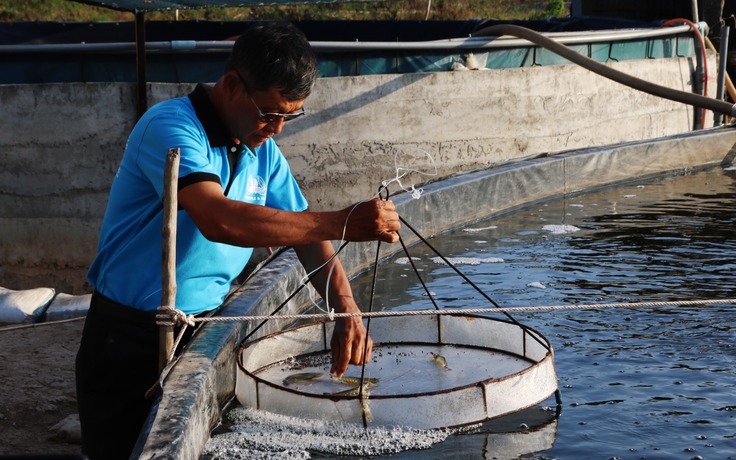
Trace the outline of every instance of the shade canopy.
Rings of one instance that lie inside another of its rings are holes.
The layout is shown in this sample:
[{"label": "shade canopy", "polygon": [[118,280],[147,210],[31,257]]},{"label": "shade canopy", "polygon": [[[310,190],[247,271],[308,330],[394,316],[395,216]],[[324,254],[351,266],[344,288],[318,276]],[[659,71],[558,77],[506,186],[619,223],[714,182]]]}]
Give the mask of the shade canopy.
[{"label": "shade canopy", "polygon": [[[121,11],[125,11],[137,13],[179,9],[189,9],[213,7],[244,7],[264,5],[284,5],[303,4],[326,3],[345,3],[345,0],[73,0],[77,2]],[[381,1],[379,0],[351,0],[356,2]]]},{"label": "shade canopy", "polygon": [[[344,0],[72,0],[80,3],[122,11],[135,13],[136,30],[137,108],[138,117],[142,116],[148,106],[147,95],[145,88],[146,81],[145,56],[145,34],[144,29],[145,13],[149,12],[182,9],[191,9],[211,7],[223,8],[228,7],[238,7],[266,5],[312,4],[321,3],[333,3],[344,2]],[[358,1],[381,1],[379,0],[354,0]]]}]

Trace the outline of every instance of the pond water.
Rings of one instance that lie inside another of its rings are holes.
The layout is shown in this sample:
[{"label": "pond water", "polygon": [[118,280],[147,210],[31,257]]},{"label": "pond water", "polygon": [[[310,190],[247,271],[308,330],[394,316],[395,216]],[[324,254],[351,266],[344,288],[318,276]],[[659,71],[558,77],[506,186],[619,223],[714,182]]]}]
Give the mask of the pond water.
[{"label": "pond water", "polygon": [[[736,287],[736,171],[717,168],[688,175],[631,184],[548,202],[472,225],[429,242],[501,307],[659,301],[672,303],[667,306],[623,309],[577,309],[514,313],[514,318],[542,333],[553,344],[562,404],[557,408],[553,401],[461,433],[450,432],[432,441],[430,450],[405,450],[425,447],[419,443],[394,451],[367,451],[375,457],[392,452],[391,458],[682,459],[736,459],[736,304],[714,302],[696,306],[679,306],[676,301],[735,298]],[[408,249],[432,296],[442,308],[475,308],[492,306],[424,245]],[[404,253],[379,266],[373,309],[433,309]],[[318,443],[302,451],[302,458],[352,458],[342,450],[322,449]],[[366,306],[371,283],[370,276],[354,282],[354,290]],[[213,437],[208,458],[227,458],[215,454],[226,438]],[[337,433],[347,445],[353,435]],[[231,449],[231,458],[244,458]],[[277,458],[276,450],[263,458]]]}]

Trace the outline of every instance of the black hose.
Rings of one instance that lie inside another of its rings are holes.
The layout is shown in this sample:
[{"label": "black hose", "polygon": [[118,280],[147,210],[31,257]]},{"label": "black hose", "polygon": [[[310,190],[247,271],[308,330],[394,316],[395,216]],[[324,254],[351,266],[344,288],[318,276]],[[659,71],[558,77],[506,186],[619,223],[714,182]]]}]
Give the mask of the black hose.
[{"label": "black hose", "polygon": [[621,72],[577,52],[535,31],[519,26],[508,24],[501,24],[487,27],[475,32],[472,36],[492,36],[499,37],[503,35],[509,35],[525,39],[557,54],[595,73],[632,88],[660,97],[731,116],[736,116],[736,105],[703,96],[658,85]]}]

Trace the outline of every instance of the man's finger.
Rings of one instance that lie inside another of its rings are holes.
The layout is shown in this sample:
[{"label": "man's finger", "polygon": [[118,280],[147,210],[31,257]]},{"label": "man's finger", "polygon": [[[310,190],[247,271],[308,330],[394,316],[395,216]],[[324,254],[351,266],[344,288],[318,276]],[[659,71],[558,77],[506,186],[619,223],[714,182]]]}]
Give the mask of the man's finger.
[{"label": "man's finger", "polygon": [[[330,371],[331,375],[336,373],[336,363],[339,361],[340,357],[340,349],[339,344],[333,342],[332,347],[332,366]],[[339,378],[342,375],[338,375]]]},{"label": "man's finger", "polygon": [[368,341],[364,358],[364,361],[360,364],[367,363],[370,361],[372,351],[373,343],[372,339],[369,336],[365,339]]},{"label": "man's finger", "polygon": [[366,337],[365,341],[360,340],[355,342],[354,346],[353,359],[350,363],[357,365],[361,365],[367,363],[370,359],[372,348],[373,343],[371,337]]},{"label": "man's finger", "polygon": [[393,231],[389,231],[387,232],[381,232],[378,237],[382,242],[391,243],[391,244],[395,243],[399,241],[399,235],[397,232]]},{"label": "man's finger", "polygon": [[338,353],[338,357],[333,362],[331,373],[337,374],[337,377],[341,377],[347,370],[351,357],[351,350],[347,346],[343,353]]},{"label": "man's finger", "polygon": [[362,358],[363,356],[364,346],[362,341],[355,341],[353,344],[352,354],[350,363],[355,365],[359,365],[363,363]]}]

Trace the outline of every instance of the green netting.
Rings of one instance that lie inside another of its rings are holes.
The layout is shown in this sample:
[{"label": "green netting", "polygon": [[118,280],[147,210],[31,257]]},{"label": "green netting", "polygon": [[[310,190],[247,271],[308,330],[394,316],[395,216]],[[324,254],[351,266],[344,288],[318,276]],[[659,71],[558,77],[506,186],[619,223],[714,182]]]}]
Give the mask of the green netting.
[{"label": "green netting", "polygon": [[[370,51],[320,54],[318,68],[320,77],[347,76],[400,73],[451,71],[454,63],[464,63],[468,52],[472,51],[481,68],[495,69],[570,64],[567,60],[543,48],[537,47],[523,47],[507,49],[484,49],[438,52],[418,52],[396,51],[392,52]],[[656,39],[572,45],[571,48],[599,62],[614,62],[627,60],[692,56],[695,52],[694,43],[691,37],[661,37]]]}]

